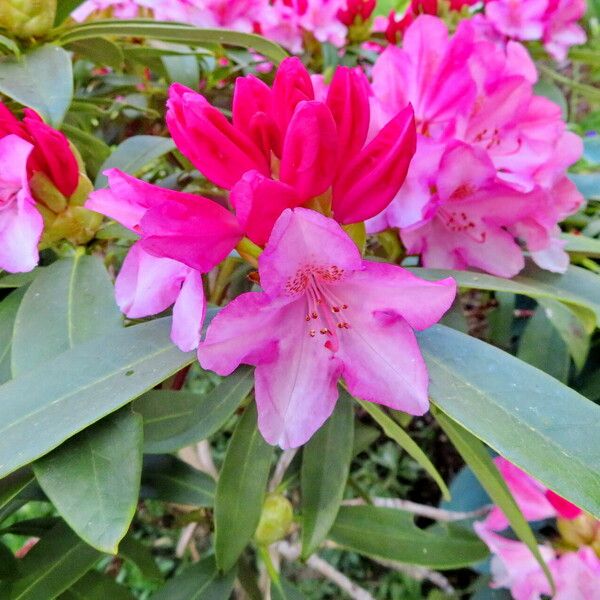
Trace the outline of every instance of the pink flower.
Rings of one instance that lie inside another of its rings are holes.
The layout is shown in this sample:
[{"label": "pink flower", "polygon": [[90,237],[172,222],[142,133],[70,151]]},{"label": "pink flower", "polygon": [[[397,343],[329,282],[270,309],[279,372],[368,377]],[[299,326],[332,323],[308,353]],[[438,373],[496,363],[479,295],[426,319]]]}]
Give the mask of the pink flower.
[{"label": "pink flower", "polygon": [[450,278],[434,284],[421,280],[399,267],[362,260],[358,249],[336,222],[310,210],[299,208],[285,211],[279,219],[259,260],[260,283],[264,291],[242,294],[222,310],[212,322],[198,352],[200,365],[227,376],[241,363],[256,365],[256,394],[260,431],[268,442],[285,448],[299,446],[306,442],[332,413],[338,395],[337,382],[342,376],[350,392],[366,400],[376,402],[414,414],[422,414],[428,409],[427,372],[412,330],[427,328],[436,322],[450,306],[455,294],[455,283]]},{"label": "pink flower", "polygon": [[[330,205],[334,218],[343,223],[355,223],[374,216],[389,204],[402,184],[415,148],[415,134],[412,109],[404,105],[384,123],[379,133],[366,143],[370,119],[367,81],[360,71],[341,67],[335,73],[324,102],[316,100],[311,77],[297,58],[289,58],[279,66],[272,89],[253,76],[237,78],[233,102],[233,120],[232,124],[199,94],[177,84],[171,87],[168,105],[167,122],[174,140],[180,149],[208,179],[232,192],[232,204],[236,204],[242,186],[244,196],[269,186],[271,198],[279,194],[285,202],[274,200],[281,208],[300,206],[316,199]],[[272,212],[272,219],[266,231],[255,233],[252,228],[246,233],[255,243],[263,244],[278,213]],[[249,199],[251,206],[260,206],[261,198]],[[248,187],[249,178],[254,182]]]},{"label": "pink flower", "polygon": [[544,29],[544,18],[549,0],[494,0],[486,4],[486,15],[499,31],[508,37],[523,40],[536,40],[542,37]]},{"label": "pink flower", "polygon": [[205,310],[201,273],[207,272],[223,260],[234,248],[243,235],[243,226],[234,215],[217,203],[203,197],[164,189],[136,179],[113,168],[107,172],[110,188],[93,192],[86,203],[86,207],[118,221],[128,228],[141,234],[141,240],[132,246],[116,281],[116,298],[121,309],[129,318],[138,318],[162,312],[174,303],[173,314],[172,341],[185,352],[197,346]]},{"label": "pink flower", "polygon": [[38,245],[43,229],[43,220],[36,207],[28,185],[28,162],[34,149],[33,145],[13,134],[0,138],[0,268],[12,272],[24,272],[32,270],[38,263]]},{"label": "pink flower", "polygon": [[570,46],[585,44],[587,37],[585,31],[577,22],[584,16],[586,9],[586,0],[549,0],[543,39],[544,45],[549,54],[559,62],[565,61]]},{"label": "pink flower", "polygon": [[376,0],[347,0],[346,5],[338,10],[337,17],[342,23],[348,27],[352,26],[357,21],[364,23],[370,18],[376,6]]},{"label": "pink flower", "polygon": [[116,18],[129,19],[138,16],[139,9],[142,2],[135,0],[86,0],[71,13],[72,18],[79,22],[83,21],[94,12],[108,9],[112,9],[113,13]]}]

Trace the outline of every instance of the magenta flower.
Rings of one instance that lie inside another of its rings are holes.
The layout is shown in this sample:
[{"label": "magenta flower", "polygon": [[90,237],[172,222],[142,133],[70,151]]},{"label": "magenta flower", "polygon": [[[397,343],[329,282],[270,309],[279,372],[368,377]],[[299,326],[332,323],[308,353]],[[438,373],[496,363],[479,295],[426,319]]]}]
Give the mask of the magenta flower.
[{"label": "magenta flower", "polygon": [[0,268],[12,272],[24,272],[32,270],[39,262],[38,245],[43,229],[43,220],[35,205],[28,183],[28,162],[34,146],[17,135],[10,134],[0,139]]},{"label": "magenta flower", "polygon": [[428,409],[427,372],[412,329],[424,329],[437,322],[453,302],[456,287],[452,278],[433,283],[420,280],[399,266],[363,261],[356,246],[335,221],[311,210],[299,208],[285,211],[278,220],[259,262],[260,283],[264,291],[242,294],[222,310],[212,322],[198,352],[200,365],[227,376],[241,363],[256,365],[256,394],[260,431],[268,442],[285,448],[299,446],[306,442],[332,413],[338,396],[337,382],[342,377],[351,393],[361,398],[415,414],[422,414]]}]

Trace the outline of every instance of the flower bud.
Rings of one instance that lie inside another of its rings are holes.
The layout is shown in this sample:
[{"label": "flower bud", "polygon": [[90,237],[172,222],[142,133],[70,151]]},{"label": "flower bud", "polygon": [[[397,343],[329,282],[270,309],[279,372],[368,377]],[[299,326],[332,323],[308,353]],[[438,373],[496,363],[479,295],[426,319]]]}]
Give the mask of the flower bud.
[{"label": "flower bud", "polygon": [[258,544],[267,546],[275,542],[284,538],[289,529],[293,519],[293,509],[289,500],[282,495],[278,494],[269,494],[266,498],[263,507],[259,523],[255,533],[255,539]]},{"label": "flower bud", "polygon": [[600,557],[600,522],[589,514],[583,513],[575,519],[557,519],[557,527],[563,542],[567,545],[574,548],[578,548],[582,546],[591,546]]},{"label": "flower bud", "polygon": [[42,36],[52,28],[57,10],[57,0],[2,0],[0,3],[0,26],[6,29],[17,37],[25,38]]}]

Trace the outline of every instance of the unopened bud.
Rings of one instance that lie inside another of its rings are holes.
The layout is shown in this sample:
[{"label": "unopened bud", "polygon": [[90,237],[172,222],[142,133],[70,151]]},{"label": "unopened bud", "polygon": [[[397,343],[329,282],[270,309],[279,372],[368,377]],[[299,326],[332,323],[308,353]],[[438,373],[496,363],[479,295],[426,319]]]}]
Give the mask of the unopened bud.
[{"label": "unopened bud", "polygon": [[574,519],[557,519],[557,528],[565,545],[575,548],[583,546],[591,546],[600,557],[600,521],[588,514],[583,513]]},{"label": "unopened bud", "polygon": [[267,546],[284,538],[289,529],[293,519],[293,509],[289,500],[282,495],[278,494],[270,494],[265,498],[259,523],[255,533],[255,538],[258,544]]},{"label": "unopened bud", "polygon": [[4,28],[17,37],[25,38],[30,37],[38,37],[42,36],[50,30],[53,26],[56,14],[57,6],[57,0],[0,0],[0,27]]}]

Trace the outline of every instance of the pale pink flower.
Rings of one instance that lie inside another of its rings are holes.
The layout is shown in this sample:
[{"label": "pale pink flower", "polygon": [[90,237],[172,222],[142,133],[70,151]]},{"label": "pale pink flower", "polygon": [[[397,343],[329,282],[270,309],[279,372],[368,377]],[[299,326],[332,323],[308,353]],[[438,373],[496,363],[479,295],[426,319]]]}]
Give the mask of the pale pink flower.
[{"label": "pale pink flower", "polygon": [[486,16],[500,32],[510,38],[522,40],[536,40],[542,37],[544,30],[544,19],[548,4],[548,0],[494,0],[486,3]]},{"label": "pale pink flower", "polygon": [[422,414],[428,409],[427,372],[412,329],[424,329],[436,323],[453,302],[456,284],[450,279],[432,283],[421,280],[400,267],[363,260],[356,246],[336,222],[308,209],[285,210],[277,222],[259,262],[260,283],[264,291],[242,294],[223,309],[212,322],[198,351],[200,365],[227,376],[241,363],[256,365],[255,385],[260,431],[268,442],[286,448],[299,446],[306,442],[332,413],[338,396],[337,382],[342,377],[352,395],[414,414]]},{"label": "pale pink flower", "polygon": [[72,18],[79,22],[83,21],[89,17],[93,12],[105,10],[110,8],[113,14],[116,18],[129,19],[138,16],[140,6],[142,5],[142,2],[137,0],[86,0],[71,13]]},{"label": "pale pink flower", "polygon": [[24,272],[32,270],[39,262],[38,245],[43,229],[43,219],[37,209],[29,187],[28,178],[28,162],[34,146],[17,135],[11,134],[0,139],[0,268],[10,272]]}]

